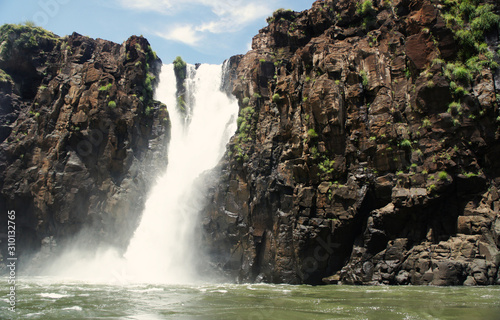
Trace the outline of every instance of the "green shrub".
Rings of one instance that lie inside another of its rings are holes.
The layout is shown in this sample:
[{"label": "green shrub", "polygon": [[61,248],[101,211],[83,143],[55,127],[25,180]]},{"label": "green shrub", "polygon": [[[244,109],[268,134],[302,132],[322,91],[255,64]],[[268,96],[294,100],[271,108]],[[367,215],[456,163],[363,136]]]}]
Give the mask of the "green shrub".
[{"label": "green shrub", "polygon": [[108,107],[113,108],[117,107],[116,106],[116,102],[114,101],[109,101],[108,103]]},{"label": "green shrub", "polygon": [[36,27],[33,23],[28,21],[24,24],[5,24],[0,27],[0,43],[1,44],[0,56],[4,56],[10,49],[14,47],[28,49],[38,46],[42,39],[56,42],[57,44],[60,40],[56,35],[40,27]]},{"label": "green shrub", "polygon": [[[237,147],[241,150],[240,144],[247,142],[251,140],[251,135],[252,127],[251,125],[252,117],[255,111],[252,106],[248,106],[240,110],[239,116],[237,120],[238,128],[237,133]],[[243,159],[243,153],[239,152],[240,156],[238,158]]]},{"label": "green shrub", "polygon": [[237,119],[237,127],[239,128],[241,124],[245,121],[245,118],[241,116],[240,115]]},{"label": "green shrub", "polygon": [[249,104],[250,100],[250,98],[248,97],[244,97],[242,101],[242,104],[246,106],[247,105]]},{"label": "green shrub", "polygon": [[364,2],[358,3],[356,12],[362,16],[374,15],[376,12],[373,6],[373,2],[370,0],[365,0]]},{"label": "green shrub", "polygon": [[241,111],[241,115],[245,117],[247,117],[253,115],[255,111],[253,108],[254,107],[249,106],[244,108]]},{"label": "green shrub", "polygon": [[312,159],[318,159],[320,156],[320,154],[316,146],[313,146],[310,148],[311,154]]},{"label": "green shrub", "polygon": [[174,73],[175,73],[177,79],[183,81],[185,78],[186,80],[186,69],[187,65],[185,61],[179,56],[177,56],[173,62],[174,69]]},{"label": "green shrub", "polygon": [[424,128],[428,128],[432,126],[432,122],[427,118],[424,118],[422,121],[422,127]]},{"label": "green shrub", "polygon": [[400,142],[400,145],[402,148],[411,149],[412,145],[411,141],[407,140],[409,139],[405,139]]},{"label": "green shrub", "polygon": [[463,65],[459,65],[454,68],[452,73],[454,77],[458,80],[467,81],[471,81],[473,77],[472,76],[468,69],[464,66]]},{"label": "green shrub", "polygon": [[469,48],[474,48],[475,46],[475,40],[476,42],[474,35],[471,30],[463,29],[459,30],[455,33],[455,34],[457,38],[460,45],[465,46]]},{"label": "green shrub", "polygon": [[455,115],[459,113],[461,109],[461,106],[459,102],[453,102],[449,104],[447,112],[453,115]]},{"label": "green shrub", "polygon": [[491,29],[500,25],[500,17],[493,12],[494,6],[490,4],[487,4],[478,6],[475,10],[474,13],[475,18],[471,22],[471,29],[477,31],[487,31]]},{"label": "green shrub", "polygon": [[[280,14],[285,13],[289,13],[294,11],[290,9],[288,9],[281,8],[274,11],[272,16],[269,17],[265,20],[269,23],[270,23],[274,22],[277,19]],[[291,14],[289,18],[293,19],[295,18],[295,14]],[[283,17],[281,17],[280,20],[283,20]]]},{"label": "green shrub", "polygon": [[477,73],[481,71],[484,68],[483,65],[485,61],[481,60],[480,60],[478,56],[474,56],[466,60],[465,65],[469,72],[473,73]]},{"label": "green shrub", "polygon": [[0,82],[4,82],[4,83],[8,82],[13,83],[13,81],[11,77],[11,76],[1,69],[0,70]]},{"label": "green shrub", "polygon": [[438,58],[434,58],[431,63],[431,66],[434,66],[439,64],[440,65],[444,65],[445,63],[446,62],[442,59]]},{"label": "green shrub", "polygon": [[457,96],[461,96],[469,93],[461,86],[457,86],[454,90],[454,92]]},{"label": "green shrub", "polygon": [[360,75],[362,79],[362,83],[364,87],[368,87],[369,83],[369,80],[367,74],[363,69],[361,72],[360,70]]},{"label": "green shrub", "polygon": [[183,112],[187,111],[186,110],[186,102],[184,101],[183,96],[178,96],[177,99],[177,107]]},{"label": "green shrub", "polygon": [[460,110],[461,108],[461,104],[458,102],[453,102],[451,103],[450,103],[448,107],[448,111],[453,110]]},{"label": "green shrub", "polygon": [[152,78],[148,75],[145,80],[144,84],[147,90],[152,90]]},{"label": "green shrub", "polygon": [[477,173],[469,172],[463,172],[463,176],[464,175],[468,178],[475,177],[479,175]]},{"label": "green shrub", "polygon": [[281,97],[278,93],[275,93],[272,97],[273,102],[277,103],[278,102],[280,101]]},{"label": "green shrub", "polygon": [[[495,6],[491,4],[479,4],[479,2],[486,2],[477,0],[445,0],[442,13],[447,25],[454,33],[459,45],[458,54],[459,60],[464,61],[475,56],[482,51],[481,44],[484,40],[485,33],[500,26],[500,16],[495,13]],[[490,60],[487,56],[485,60]]]},{"label": "green shrub", "polygon": [[330,174],[334,172],[334,168],[335,160],[325,159],[323,161],[318,164],[318,167],[323,173]]},{"label": "green shrub", "polygon": [[438,179],[442,181],[447,180],[448,180],[448,174],[444,171],[442,171],[438,173]]},{"label": "green shrub", "polygon": [[107,90],[111,89],[112,85],[112,83],[107,83],[109,84],[100,87],[99,90],[100,91],[109,91]]},{"label": "green shrub", "polygon": [[318,135],[314,129],[312,128],[308,130],[307,133],[309,137],[309,138],[314,139],[318,137]]}]

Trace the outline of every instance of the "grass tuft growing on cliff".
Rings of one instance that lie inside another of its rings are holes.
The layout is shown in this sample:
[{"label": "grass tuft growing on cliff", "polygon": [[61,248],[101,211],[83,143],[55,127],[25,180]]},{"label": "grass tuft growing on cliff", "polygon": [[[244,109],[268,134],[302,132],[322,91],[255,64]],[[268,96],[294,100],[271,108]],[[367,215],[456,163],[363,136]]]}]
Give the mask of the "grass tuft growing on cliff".
[{"label": "grass tuft growing on cliff", "polygon": [[281,100],[281,96],[277,93],[275,93],[272,97],[273,102],[277,103]]},{"label": "grass tuft growing on cliff", "polygon": [[367,75],[366,71],[362,70],[361,69],[360,73],[359,73],[362,79],[362,83],[364,88],[368,87],[369,83],[368,75]]},{"label": "grass tuft growing on cliff", "polygon": [[308,130],[307,133],[308,137],[311,139],[315,139],[319,136],[318,135],[315,130],[315,129],[312,128]]},{"label": "grass tuft growing on cliff", "polygon": [[111,89],[113,84],[111,83],[106,84],[108,85],[104,85],[99,88],[99,91],[107,91]]},{"label": "grass tuft growing on cliff", "polygon": [[363,18],[362,25],[363,29],[367,29],[371,26],[373,25],[374,19],[375,14],[376,16],[376,11],[373,5],[373,4],[372,0],[365,0],[358,3],[356,13],[362,17]]},{"label": "grass tuft growing on cliff", "polygon": [[5,72],[4,70],[0,69],[0,82],[4,82],[5,83],[10,82],[8,83],[13,83],[13,81],[10,75]]},{"label": "grass tuft growing on cliff", "polygon": [[[497,69],[499,65],[495,58],[496,55],[493,48],[489,48],[485,36],[495,34],[500,27],[500,17],[495,11],[495,6],[486,2],[485,0],[444,0],[441,12],[448,28],[453,31],[457,47],[457,58],[453,61],[448,61],[443,67],[443,71],[450,83],[451,94],[457,105],[450,105],[449,110],[453,116],[461,115],[460,106],[460,101],[470,94],[469,89],[475,80],[481,73],[484,69]],[[454,124],[459,125],[459,120],[454,118]],[[475,115],[469,115],[469,119],[475,119]]]},{"label": "grass tuft growing on cliff", "polygon": [[376,11],[375,10],[373,6],[373,2],[370,0],[365,0],[359,3],[358,3],[356,12],[362,16],[364,17],[368,15],[374,15]]},{"label": "grass tuft growing on cliff", "polygon": [[484,40],[487,33],[495,29],[500,27],[500,16],[494,12],[494,5],[490,4],[481,4],[476,0],[464,0],[460,1],[454,0],[444,0],[444,12],[443,17],[446,22],[448,27],[454,31],[456,40],[460,46],[459,53],[459,59],[464,62],[473,57],[478,55],[485,47]]},{"label": "grass tuft growing on cliff", "polygon": [[271,16],[266,19],[267,23],[272,23],[277,20],[284,20],[295,19],[295,15],[293,11],[294,10],[281,8],[274,11],[272,16]]},{"label": "grass tuft growing on cliff", "polygon": [[448,176],[447,172],[443,171],[442,171],[438,173],[438,179],[442,181],[444,181],[448,180]]},{"label": "grass tuft growing on cliff", "polygon": [[11,48],[18,48],[29,49],[38,46],[41,40],[59,40],[59,37],[51,32],[36,26],[31,22],[27,22],[24,24],[5,24],[0,27],[0,57],[4,56]]},{"label": "grass tuft growing on cliff", "polygon": [[177,56],[173,62],[175,75],[178,79],[183,81],[186,77],[186,67],[187,65],[185,61],[179,56]]},{"label": "grass tuft growing on cliff", "polygon": [[231,154],[235,154],[237,161],[247,161],[249,158],[248,154],[245,153],[244,148],[244,144],[251,141],[255,133],[255,126],[252,120],[255,113],[254,106],[246,106],[240,110],[239,115],[237,119],[237,132],[235,144],[232,148]]}]

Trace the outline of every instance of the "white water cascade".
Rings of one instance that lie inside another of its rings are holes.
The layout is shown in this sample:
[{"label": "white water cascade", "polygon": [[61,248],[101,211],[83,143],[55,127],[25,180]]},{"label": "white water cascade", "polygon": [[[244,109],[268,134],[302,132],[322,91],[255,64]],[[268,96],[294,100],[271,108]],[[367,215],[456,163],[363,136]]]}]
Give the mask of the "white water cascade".
[{"label": "white water cascade", "polygon": [[168,148],[168,163],[166,171],[160,175],[148,196],[140,223],[133,236],[125,254],[121,257],[115,249],[98,248],[93,259],[82,258],[82,254],[76,250],[68,250],[47,269],[47,275],[87,281],[164,283],[169,284],[184,284],[198,281],[195,269],[195,260],[200,254],[194,242],[199,208],[201,204],[197,202],[200,197],[193,196],[207,191],[196,183],[197,178],[204,172],[214,167],[222,157],[227,143],[236,130],[236,120],[238,112],[238,105],[236,100],[220,90],[225,66],[215,65],[187,66],[186,93],[186,113],[177,109],[176,80],[172,64],[162,66],[159,85],[156,90],[156,98],[167,105],[171,122],[171,137]]},{"label": "white water cascade", "polygon": [[172,65],[164,65],[160,77],[160,81],[157,91],[157,99],[167,104],[171,119],[171,137],[168,153],[168,165],[166,173],[160,178],[152,190],[146,203],[141,222],[132,239],[125,255],[129,268],[128,272],[144,281],[153,280],[157,282],[177,283],[190,281],[194,277],[193,260],[196,251],[192,242],[195,235],[193,234],[197,216],[196,205],[192,203],[193,199],[189,195],[193,192],[202,192],[202,190],[193,190],[195,180],[200,174],[216,165],[225,151],[226,144],[235,131],[238,108],[236,100],[230,98],[220,90],[223,68],[216,65],[201,65],[197,70],[188,64],[188,77],[185,84],[186,89],[187,113],[190,117],[189,121],[185,121],[185,113],[171,107],[176,105],[176,80]]}]

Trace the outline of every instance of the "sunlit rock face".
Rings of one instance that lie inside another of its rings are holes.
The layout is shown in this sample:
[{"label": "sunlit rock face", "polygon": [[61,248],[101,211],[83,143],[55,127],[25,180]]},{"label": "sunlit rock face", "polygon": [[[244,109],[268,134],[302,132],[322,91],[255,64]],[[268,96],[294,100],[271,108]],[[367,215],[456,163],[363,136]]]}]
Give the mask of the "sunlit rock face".
[{"label": "sunlit rock face", "polygon": [[[85,228],[87,245],[94,246],[98,243],[107,243],[124,249],[137,225],[146,194],[152,181],[152,166],[163,167],[167,164],[164,156],[169,130],[168,114],[164,106],[153,100],[153,91],[161,63],[144,38],[134,36],[121,45],[100,39],[95,40],[75,33],[62,38],[37,27],[6,25],[0,28],[1,43],[0,64],[2,75],[0,85],[0,211],[15,210],[17,215],[18,254],[43,247],[47,252]],[[6,231],[6,216],[2,214],[1,228]]]},{"label": "sunlit rock face", "polygon": [[467,46],[452,19],[464,14],[455,7],[428,1],[326,1],[315,1],[310,11],[296,12],[277,10],[253,41],[253,50],[235,60],[236,75],[233,90],[240,103],[239,127],[218,170],[222,177],[211,189],[202,218],[205,248],[211,254],[213,266],[231,278],[242,282],[383,284],[481,285],[498,283],[500,232],[498,180],[500,169],[498,87],[494,84],[498,74],[498,4],[481,8],[496,22],[481,29],[479,20],[474,20],[480,36],[475,38],[477,46]]}]

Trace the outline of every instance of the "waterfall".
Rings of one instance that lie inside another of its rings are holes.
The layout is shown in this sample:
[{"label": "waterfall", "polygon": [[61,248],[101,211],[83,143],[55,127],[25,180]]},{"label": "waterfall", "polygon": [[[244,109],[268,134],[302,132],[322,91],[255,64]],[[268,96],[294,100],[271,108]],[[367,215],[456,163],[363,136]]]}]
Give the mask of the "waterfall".
[{"label": "waterfall", "polygon": [[162,66],[159,85],[156,90],[156,98],[167,105],[171,122],[171,135],[167,155],[168,166],[165,172],[161,173],[148,196],[139,226],[136,230],[124,255],[120,256],[115,249],[97,248],[94,259],[83,258],[79,250],[69,250],[56,260],[46,271],[47,275],[93,281],[146,282],[178,284],[196,282],[195,259],[200,257],[194,241],[198,215],[200,194],[208,190],[196,183],[197,178],[204,172],[214,167],[220,160],[225,150],[227,143],[236,130],[236,120],[238,112],[238,105],[236,99],[221,91],[221,82],[227,65],[202,65],[197,68],[189,64],[185,86],[187,101],[186,111],[181,111],[177,108],[176,89],[176,81],[173,64]]},{"label": "waterfall", "polygon": [[[223,66],[213,65],[201,65],[198,69],[188,64],[188,77],[185,84],[187,99],[187,110],[184,114],[176,108],[176,85],[173,65],[163,65],[159,85],[156,91],[157,99],[168,105],[171,121],[171,138],[168,151],[168,166],[166,171],[158,180],[147,199],[141,221],[124,256],[128,265],[127,272],[144,281],[175,283],[191,281],[194,276],[193,259],[196,255],[196,249],[193,243],[197,214],[192,194],[204,190],[194,190],[196,178],[205,171],[214,167],[224,153],[226,144],[235,131],[238,108],[236,100],[229,97],[220,90]],[[191,119],[185,121],[186,112]]]}]

